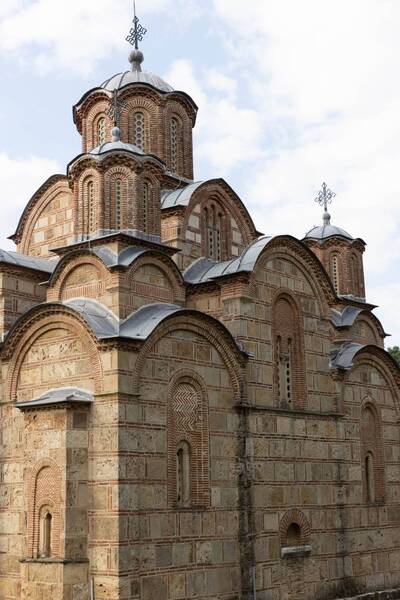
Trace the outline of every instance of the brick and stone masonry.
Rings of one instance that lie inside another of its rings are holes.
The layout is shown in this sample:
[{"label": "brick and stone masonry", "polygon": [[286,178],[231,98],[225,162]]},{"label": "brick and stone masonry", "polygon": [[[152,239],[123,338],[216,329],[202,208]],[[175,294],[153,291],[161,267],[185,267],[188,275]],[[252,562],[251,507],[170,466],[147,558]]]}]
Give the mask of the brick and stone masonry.
[{"label": "brick and stone masonry", "polygon": [[[385,332],[366,299],[362,259],[366,243],[333,226],[312,229],[302,241],[288,235],[261,237],[241,199],[224,180],[193,181],[192,133],[198,107],[186,93],[175,90],[136,63],[132,69],[87,92],[74,107],[74,121],[82,139],[82,153],[69,163],[66,175],[52,175],[28,201],[13,236],[18,252],[0,252],[1,399],[0,404],[0,600],[249,600],[328,600],[348,597],[400,599],[400,370],[384,349]],[[115,88],[123,107],[117,130],[107,113]]]}]

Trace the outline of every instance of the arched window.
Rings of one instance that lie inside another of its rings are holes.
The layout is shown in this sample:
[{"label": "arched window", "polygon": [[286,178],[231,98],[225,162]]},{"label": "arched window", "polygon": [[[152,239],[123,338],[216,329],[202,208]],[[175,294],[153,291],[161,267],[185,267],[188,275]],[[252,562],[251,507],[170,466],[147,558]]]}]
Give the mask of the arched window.
[{"label": "arched window", "polygon": [[222,232],[223,216],[222,211],[218,209],[215,205],[212,205],[203,209],[203,217],[205,225],[204,229],[206,238],[206,256],[216,261],[222,260]]},{"label": "arched window", "polygon": [[129,131],[128,133],[129,143],[133,144],[144,151],[145,149],[145,116],[143,112],[139,111],[135,111],[130,114],[129,119]]},{"label": "arched window", "polygon": [[105,117],[100,117],[97,123],[97,146],[106,142],[106,122]]},{"label": "arched window", "polygon": [[277,298],[273,306],[272,322],[274,347],[274,375],[276,404],[289,408],[295,406],[305,406],[306,402],[305,372],[303,359],[304,351],[302,336],[301,317],[294,301],[288,295],[284,294]]},{"label": "arched window", "polygon": [[301,541],[301,529],[298,523],[292,522],[294,523],[291,523],[287,530],[286,537],[286,542],[288,546],[296,546],[300,545]]},{"label": "arched window", "polygon": [[384,478],[384,457],[378,416],[373,405],[367,404],[362,411],[361,420],[361,433],[362,463],[364,498],[367,503],[383,502],[384,498],[385,479]]},{"label": "arched window", "polygon": [[170,131],[170,137],[171,159],[171,168],[173,172],[178,172],[178,130],[179,126],[178,121],[174,116],[171,120]]},{"label": "arched window", "polygon": [[331,257],[331,275],[334,288],[337,294],[339,294],[340,286],[339,264],[339,259],[338,254],[333,254]]},{"label": "arched window", "polygon": [[115,227],[117,230],[121,229],[121,217],[122,195],[122,183],[121,179],[117,179],[114,184],[115,204]]},{"label": "arched window", "polygon": [[38,555],[43,558],[49,558],[52,554],[51,550],[52,528],[52,515],[48,508],[42,509],[41,514],[39,526],[39,550]]},{"label": "arched window", "polygon": [[87,217],[86,215],[87,229],[87,233],[91,233],[95,230],[96,222],[95,202],[94,197],[94,185],[93,181],[88,181],[86,188],[86,209]]},{"label": "arched window", "polygon": [[203,508],[209,505],[209,445],[207,399],[205,395],[205,389],[189,374],[179,375],[171,383],[168,395],[167,424],[167,438],[168,456],[167,460],[168,472],[168,498],[170,506],[176,508],[194,507]]},{"label": "arched window", "polygon": [[181,506],[188,506],[190,502],[190,446],[186,441],[182,441],[177,449],[176,462],[177,460],[176,491],[177,496],[176,498],[177,504]]},{"label": "arched window", "polygon": [[146,180],[143,185],[142,208],[143,232],[148,233],[150,224],[150,204],[151,192],[150,183]]},{"label": "arched window", "polygon": [[361,292],[359,284],[358,269],[358,263],[357,258],[353,253],[350,258],[350,267],[351,273],[352,287],[352,291],[354,295],[358,296],[362,293]]}]

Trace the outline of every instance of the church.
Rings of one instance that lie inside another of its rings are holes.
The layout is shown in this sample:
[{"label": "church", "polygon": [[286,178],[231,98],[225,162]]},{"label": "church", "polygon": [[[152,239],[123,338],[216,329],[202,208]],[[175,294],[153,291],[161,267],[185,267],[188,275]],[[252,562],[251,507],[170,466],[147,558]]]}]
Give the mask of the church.
[{"label": "church", "polygon": [[194,180],[192,135],[198,109],[193,99],[143,68],[144,57],[138,46],[144,31],[136,17],[129,39],[133,46],[126,69],[86,92],[73,107],[73,122],[81,137],[81,153],[68,163],[65,174],[53,174],[29,199],[12,236],[17,251],[0,251],[1,402],[0,406],[0,600],[331,600],[341,598],[400,599],[400,369],[384,348],[385,332],[366,297],[363,268],[365,241],[332,224],[328,208],[334,194],[324,183],[318,197],[324,219],[300,240],[286,234],[269,237],[258,232],[243,201],[224,179]]}]

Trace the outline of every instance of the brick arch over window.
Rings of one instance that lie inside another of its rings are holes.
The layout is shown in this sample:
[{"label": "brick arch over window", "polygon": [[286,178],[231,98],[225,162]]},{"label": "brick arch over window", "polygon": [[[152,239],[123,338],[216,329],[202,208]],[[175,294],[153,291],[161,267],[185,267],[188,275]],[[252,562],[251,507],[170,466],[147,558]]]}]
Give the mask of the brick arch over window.
[{"label": "brick arch over window", "polygon": [[101,143],[99,140],[99,123],[100,119],[104,119],[104,128],[105,142],[111,139],[111,130],[113,125],[110,119],[106,114],[106,112],[109,107],[109,99],[102,98],[95,102],[88,111],[82,122],[82,152],[88,152]]},{"label": "brick arch over window", "polygon": [[74,334],[77,339],[84,340],[86,350],[90,361],[95,393],[100,393],[103,388],[103,377],[102,366],[96,344],[97,340],[84,322],[72,309],[48,304],[31,309],[18,323],[9,339],[4,350],[4,359],[10,359],[6,384],[6,395],[12,402],[17,399],[18,382],[20,370],[25,358],[31,347],[41,336],[56,329],[64,329],[68,332]]},{"label": "brick arch over window", "polygon": [[28,555],[32,558],[38,558],[42,553],[41,526],[41,518],[45,518],[44,510],[51,515],[51,526],[49,555],[53,558],[61,558],[62,554],[61,545],[61,474],[58,465],[49,459],[44,459],[35,465],[32,470],[28,482],[28,522],[27,539]]},{"label": "brick arch over window", "polygon": [[83,235],[94,232],[101,227],[99,206],[101,186],[100,178],[98,172],[92,168],[84,171],[78,181],[75,192],[75,229],[78,234]]},{"label": "brick arch over window", "polygon": [[182,507],[205,508],[209,506],[210,499],[209,482],[209,437],[208,414],[208,402],[206,386],[197,373],[190,370],[179,370],[169,382],[167,405],[168,499],[170,506]]},{"label": "brick arch over window", "polygon": [[104,178],[104,195],[105,199],[104,208],[104,228],[109,229],[129,229],[130,217],[132,210],[133,185],[134,177],[128,167],[118,166],[109,168],[106,172]]},{"label": "brick arch over window", "polygon": [[385,498],[385,478],[384,455],[380,415],[374,402],[369,398],[364,401],[362,408],[360,428],[361,432],[361,462],[363,486],[363,492],[364,502],[369,503],[382,503]]},{"label": "brick arch over window", "polygon": [[158,139],[159,132],[157,126],[158,122],[156,102],[144,96],[128,97],[131,92],[128,89],[121,99],[126,105],[121,114],[120,124],[121,132],[121,139],[137,146],[147,153],[158,154]]},{"label": "brick arch over window", "polygon": [[192,179],[193,177],[193,159],[192,136],[192,120],[185,110],[182,105],[174,101],[168,104],[165,111],[164,121],[165,139],[165,151],[166,162],[170,170],[174,173]]},{"label": "brick arch over window", "polygon": [[201,224],[202,246],[202,255],[213,260],[219,261],[227,259],[231,254],[227,251],[231,244],[231,229],[229,226],[230,222],[223,206],[217,201],[213,200],[209,200],[202,203],[201,210]]},{"label": "brick arch over window", "polygon": [[294,297],[285,291],[279,291],[273,300],[272,315],[273,350],[274,372],[274,389],[275,401],[277,405],[291,408],[296,407],[303,408],[307,406],[306,381],[304,358],[305,351],[304,342],[304,333],[301,314]]},{"label": "brick arch over window", "polygon": [[133,208],[133,223],[136,223],[135,227],[148,234],[159,236],[161,226],[160,203],[160,189],[159,182],[153,174],[147,172],[137,178],[136,191],[136,201]]},{"label": "brick arch over window", "polygon": [[[281,547],[286,547],[291,545],[307,545],[310,544],[311,536],[311,527],[307,518],[304,513],[297,509],[291,509],[284,514],[279,525],[280,541]],[[296,544],[293,544],[290,539],[291,527],[295,524],[299,529],[299,535]]]}]

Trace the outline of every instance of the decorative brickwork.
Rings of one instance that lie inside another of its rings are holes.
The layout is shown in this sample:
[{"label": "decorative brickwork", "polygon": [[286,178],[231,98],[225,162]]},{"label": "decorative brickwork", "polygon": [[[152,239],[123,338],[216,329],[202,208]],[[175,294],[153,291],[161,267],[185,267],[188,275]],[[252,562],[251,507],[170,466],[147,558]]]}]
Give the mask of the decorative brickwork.
[{"label": "decorative brickwork", "polygon": [[[30,477],[28,495],[28,555],[33,558],[44,557],[61,558],[62,554],[60,543],[60,538],[61,516],[60,512],[61,492],[61,476],[59,467],[53,462],[45,458],[37,464],[32,470]],[[41,538],[44,528],[41,519],[46,518],[46,514],[51,515],[51,531],[50,546],[47,557],[44,551],[44,542]]]},{"label": "decorative brickwork", "polygon": [[[168,458],[169,504],[178,508],[208,508],[210,495],[209,483],[208,410],[208,398],[205,384],[200,380],[197,373],[189,370],[183,370],[176,373],[170,383],[168,395],[168,417],[167,421],[168,433]],[[189,456],[190,468],[188,474],[179,472],[179,450],[183,451],[185,443]],[[189,481],[178,483],[179,479],[189,476]],[[188,486],[188,493],[182,493],[182,487]]]}]

